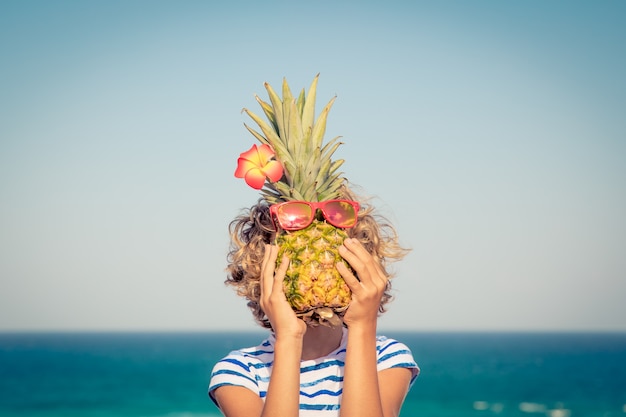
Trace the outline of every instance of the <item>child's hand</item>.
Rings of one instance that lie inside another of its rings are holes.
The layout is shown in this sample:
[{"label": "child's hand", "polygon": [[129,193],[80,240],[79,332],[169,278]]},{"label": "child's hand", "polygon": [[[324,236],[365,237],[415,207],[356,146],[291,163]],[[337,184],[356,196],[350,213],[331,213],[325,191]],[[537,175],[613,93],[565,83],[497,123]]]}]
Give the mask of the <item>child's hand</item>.
[{"label": "child's hand", "polygon": [[362,324],[369,325],[376,325],[381,300],[387,287],[388,279],[378,260],[367,251],[357,239],[347,238],[339,249],[340,255],[349,263],[356,273],[359,279],[342,263],[337,263],[337,268],[352,292],[352,298],[351,303],[344,316],[344,323],[349,327]]},{"label": "child's hand", "polygon": [[307,326],[305,322],[298,318],[292,309],[285,296],[283,286],[283,280],[289,264],[289,258],[285,255],[277,271],[275,268],[278,251],[277,245],[265,245],[265,250],[261,273],[261,287],[260,306],[268,318],[277,337],[282,336],[295,336],[301,338],[306,331]]}]

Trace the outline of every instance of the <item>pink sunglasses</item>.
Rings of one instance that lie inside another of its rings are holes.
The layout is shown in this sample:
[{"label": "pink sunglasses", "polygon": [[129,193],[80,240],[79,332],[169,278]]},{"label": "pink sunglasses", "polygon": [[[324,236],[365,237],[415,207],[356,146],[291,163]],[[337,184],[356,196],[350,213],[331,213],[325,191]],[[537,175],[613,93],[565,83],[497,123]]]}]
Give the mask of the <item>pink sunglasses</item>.
[{"label": "pink sunglasses", "polygon": [[[351,228],[356,224],[360,205],[358,202],[349,200],[328,200],[320,202],[294,201],[288,201],[270,206],[270,211],[273,221],[275,218],[282,229],[291,231],[303,229],[309,226],[314,220],[317,210],[319,209],[328,223],[339,228]],[[274,225],[276,228],[276,221]]]}]

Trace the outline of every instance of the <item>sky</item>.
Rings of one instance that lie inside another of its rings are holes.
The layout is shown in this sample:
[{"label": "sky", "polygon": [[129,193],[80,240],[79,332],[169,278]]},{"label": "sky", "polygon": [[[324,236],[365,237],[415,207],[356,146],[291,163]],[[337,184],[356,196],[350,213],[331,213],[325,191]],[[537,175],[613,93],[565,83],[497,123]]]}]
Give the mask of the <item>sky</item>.
[{"label": "sky", "polygon": [[0,331],[153,331],[258,330],[244,301],[224,284],[229,222],[261,196],[233,175],[238,155],[257,142],[242,125],[250,121],[241,108],[261,113],[254,96],[266,99],[264,81],[279,89],[284,77],[295,92],[307,87],[319,72],[318,110],[337,95],[328,119],[327,140],[341,135],[343,143],[335,155],[344,159],[343,172],[394,225],[410,254],[394,267],[394,300],[380,320],[379,329],[421,331],[626,331],[626,17],[625,1],[318,1],[83,1],[3,0],[0,9]]}]

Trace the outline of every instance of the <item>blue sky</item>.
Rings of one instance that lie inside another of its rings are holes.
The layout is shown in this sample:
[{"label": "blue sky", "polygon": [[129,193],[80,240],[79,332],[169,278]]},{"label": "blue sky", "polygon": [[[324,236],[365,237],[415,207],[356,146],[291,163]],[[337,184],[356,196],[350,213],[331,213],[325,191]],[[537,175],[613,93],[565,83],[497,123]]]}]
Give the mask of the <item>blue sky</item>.
[{"label": "blue sky", "polygon": [[229,221],[243,208],[254,204],[260,195],[233,176],[237,157],[255,142],[244,127],[243,106],[258,111],[254,93],[265,98],[264,81],[278,88],[285,76],[294,90],[305,89],[319,72],[318,108],[337,95],[328,123],[327,137],[342,136],[344,144],[338,151],[347,178],[374,198],[375,205],[396,225],[402,242],[413,251],[397,268],[395,300],[381,320],[381,328],[416,330],[626,330],[626,217],[626,3],[620,1],[574,2],[431,1],[260,2],[158,1],[29,1],[0,2],[0,330],[155,330],[256,329],[243,301],[223,285]]}]

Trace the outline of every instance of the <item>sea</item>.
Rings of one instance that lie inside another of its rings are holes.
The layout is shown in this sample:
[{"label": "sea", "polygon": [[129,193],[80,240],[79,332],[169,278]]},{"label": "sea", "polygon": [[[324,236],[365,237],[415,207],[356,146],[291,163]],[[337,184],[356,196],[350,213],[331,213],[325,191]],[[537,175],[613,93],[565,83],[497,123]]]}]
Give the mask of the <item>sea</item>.
[{"label": "sea", "polygon": [[[204,333],[95,333],[87,332],[65,333],[0,333],[0,417],[217,417],[221,415],[208,397],[207,390],[211,370],[216,361],[233,349],[255,345],[267,336],[263,333],[208,332]],[[386,336],[395,338],[408,345],[421,369],[421,374],[411,387],[400,416],[457,417],[523,416],[528,417],[595,417],[626,416],[626,333],[534,333],[386,332]]]}]

